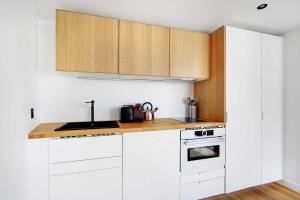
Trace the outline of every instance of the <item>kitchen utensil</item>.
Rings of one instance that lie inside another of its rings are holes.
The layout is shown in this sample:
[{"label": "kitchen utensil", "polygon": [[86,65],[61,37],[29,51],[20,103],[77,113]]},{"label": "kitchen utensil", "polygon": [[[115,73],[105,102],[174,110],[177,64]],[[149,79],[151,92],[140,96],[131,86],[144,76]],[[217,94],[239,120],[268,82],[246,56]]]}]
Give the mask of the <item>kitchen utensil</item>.
[{"label": "kitchen utensil", "polygon": [[143,107],[144,106],[140,103],[136,103],[134,107],[134,121],[139,122],[143,122],[145,119],[145,113]]},{"label": "kitchen utensil", "polygon": [[152,111],[152,109],[151,111],[148,107],[147,110],[145,112],[145,119],[148,120],[153,120],[154,118],[154,113]]},{"label": "kitchen utensil", "polygon": [[135,105],[135,109],[138,109],[136,110],[141,111],[143,109],[143,105],[140,103],[136,103]]},{"label": "kitchen utensil", "polygon": [[153,109],[153,105],[149,102],[145,102],[142,106],[145,111],[147,108],[146,106],[150,106],[150,108],[148,109],[152,110]]},{"label": "kitchen utensil", "polygon": [[189,97],[185,100],[186,106],[186,117],[188,120],[188,121],[192,122],[196,122],[197,120],[197,111],[198,107],[197,109],[198,100],[196,99],[192,99]]},{"label": "kitchen utensil", "polygon": [[134,116],[134,121],[139,122],[143,122],[144,120],[144,111],[140,110],[142,111],[136,110],[135,109]]},{"label": "kitchen utensil", "polygon": [[145,102],[143,105],[143,108],[145,112],[145,120],[153,120],[154,118],[154,113],[152,109],[153,109],[153,105],[149,102]]}]

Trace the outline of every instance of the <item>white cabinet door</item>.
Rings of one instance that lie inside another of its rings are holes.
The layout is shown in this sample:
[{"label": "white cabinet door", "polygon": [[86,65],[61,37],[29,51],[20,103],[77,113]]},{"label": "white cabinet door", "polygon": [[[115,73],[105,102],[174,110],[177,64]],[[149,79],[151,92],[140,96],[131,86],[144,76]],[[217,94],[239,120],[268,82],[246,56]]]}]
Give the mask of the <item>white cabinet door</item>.
[{"label": "white cabinet door", "polygon": [[69,138],[61,139],[61,138],[49,140],[49,162],[52,163],[68,162],[73,161],[78,161],[82,160],[104,158],[109,157],[118,156],[122,155],[122,135],[104,135],[100,136],[91,137],[73,138]]},{"label": "white cabinet door", "polygon": [[180,134],[179,130],[172,130],[170,131],[159,131],[135,133],[128,133],[123,136],[123,182],[124,200],[156,200],[160,199],[167,200],[179,200],[179,187],[180,143]]},{"label": "white cabinet door", "polygon": [[51,176],[49,186],[50,196],[49,200],[122,200],[122,170],[123,169],[120,167],[102,170],[89,171],[77,173],[72,173],[63,175]]},{"label": "white cabinet door", "polygon": [[283,143],[282,134],[283,128],[282,124],[283,118],[283,102],[282,98],[283,82],[283,42],[281,37],[263,34],[262,37],[262,109],[263,113],[262,130],[262,183],[266,183],[276,181],[282,179],[282,165]]},{"label": "white cabinet door", "polygon": [[32,200],[48,200],[48,195],[49,197],[48,190],[49,187],[48,182],[49,175],[48,154],[49,154],[48,149],[49,143],[49,139],[30,139],[28,142],[28,160],[29,182],[28,180],[29,185],[28,190],[29,188],[29,199]]},{"label": "white cabinet door", "polygon": [[230,192],[257,185],[261,183],[261,34],[249,31],[231,27],[226,27],[226,100],[227,120],[226,135],[227,139],[226,148],[226,192]]}]

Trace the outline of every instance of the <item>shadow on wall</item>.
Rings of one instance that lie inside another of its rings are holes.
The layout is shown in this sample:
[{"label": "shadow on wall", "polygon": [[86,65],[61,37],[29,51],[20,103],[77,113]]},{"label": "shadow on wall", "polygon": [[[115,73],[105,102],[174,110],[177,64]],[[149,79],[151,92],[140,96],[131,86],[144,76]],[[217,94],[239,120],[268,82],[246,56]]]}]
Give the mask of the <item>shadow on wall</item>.
[{"label": "shadow on wall", "polygon": [[300,67],[300,28],[299,28],[284,35],[284,53],[285,51],[284,60],[285,64],[284,71],[284,174],[284,179],[289,186],[300,192],[300,175],[299,171],[300,167],[300,153],[299,146],[300,136],[299,131],[300,111],[299,107],[300,97],[300,82],[299,78],[300,70],[299,65]]}]

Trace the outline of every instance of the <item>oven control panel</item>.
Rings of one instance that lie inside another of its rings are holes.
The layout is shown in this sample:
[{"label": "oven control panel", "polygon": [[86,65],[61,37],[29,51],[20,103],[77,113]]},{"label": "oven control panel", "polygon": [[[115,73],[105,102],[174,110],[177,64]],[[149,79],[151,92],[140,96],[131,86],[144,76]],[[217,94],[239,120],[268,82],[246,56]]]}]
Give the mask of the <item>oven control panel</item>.
[{"label": "oven control panel", "polygon": [[195,136],[201,137],[204,136],[214,136],[214,130],[198,130],[200,131],[195,131]]},{"label": "oven control panel", "polygon": [[181,140],[188,139],[206,138],[212,137],[216,137],[225,136],[225,128],[223,127],[221,128],[210,128],[198,129],[194,129],[182,130],[181,133]]}]

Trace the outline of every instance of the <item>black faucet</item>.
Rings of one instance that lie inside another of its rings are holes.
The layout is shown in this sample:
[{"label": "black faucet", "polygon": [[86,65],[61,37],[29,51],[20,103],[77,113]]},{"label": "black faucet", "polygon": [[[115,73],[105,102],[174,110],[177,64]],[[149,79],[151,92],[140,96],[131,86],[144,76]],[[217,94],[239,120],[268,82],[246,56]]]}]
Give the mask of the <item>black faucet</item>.
[{"label": "black faucet", "polygon": [[89,101],[91,102],[84,102],[87,103],[91,104],[91,122],[94,122],[94,105],[95,101],[93,100]]}]

